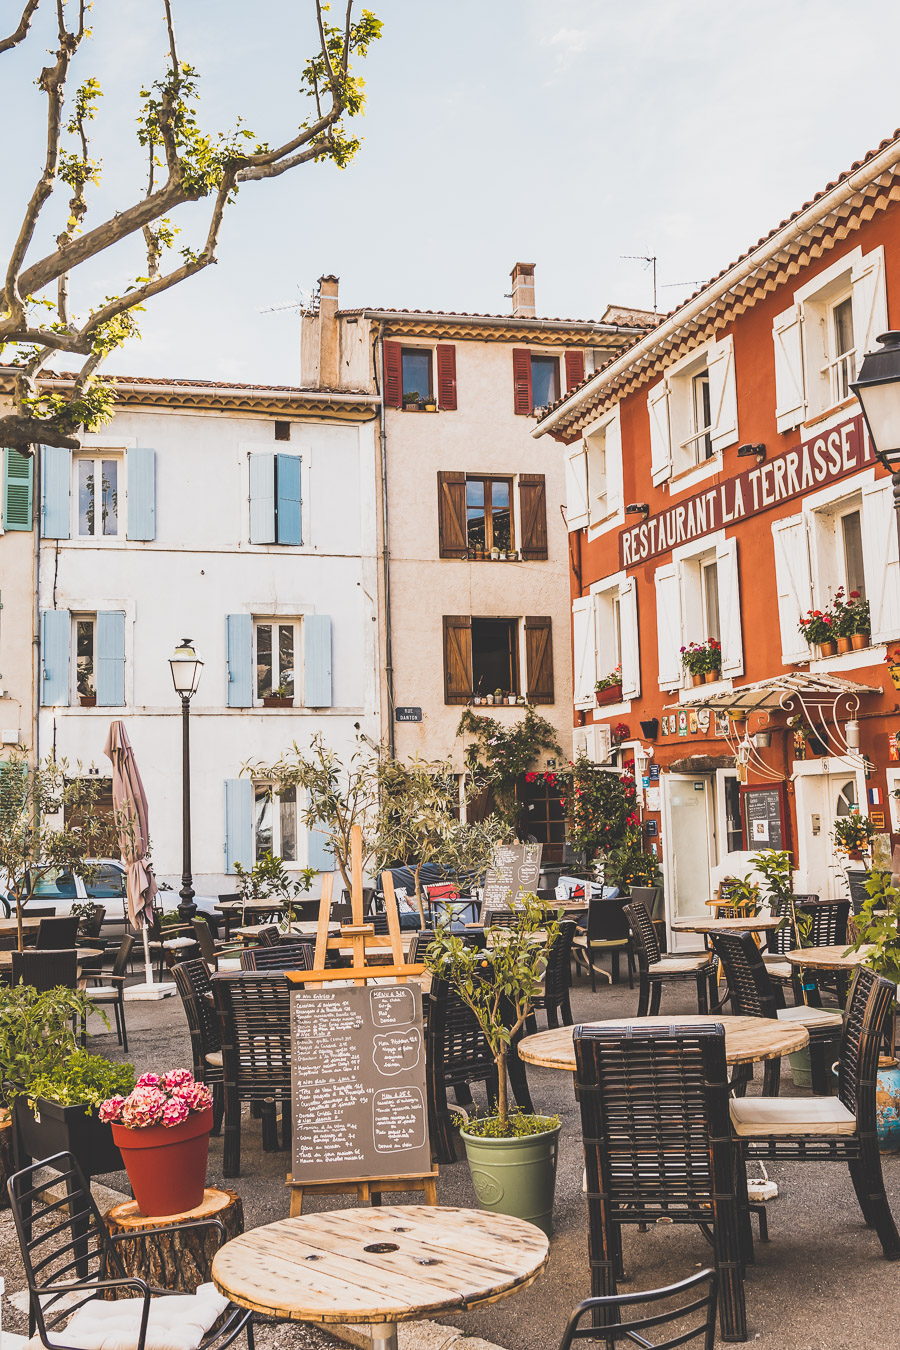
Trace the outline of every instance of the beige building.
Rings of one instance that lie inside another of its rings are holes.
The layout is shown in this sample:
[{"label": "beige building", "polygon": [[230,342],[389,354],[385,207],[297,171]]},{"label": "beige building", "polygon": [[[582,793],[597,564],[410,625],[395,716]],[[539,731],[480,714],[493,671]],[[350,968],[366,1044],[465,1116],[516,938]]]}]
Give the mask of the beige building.
[{"label": "beige building", "polygon": [[34,641],[36,541],[34,526],[36,460],[4,448],[0,453],[2,468],[2,532],[0,536],[0,749],[19,744],[33,749],[35,742],[37,655]]},{"label": "beige building", "polygon": [[[481,315],[377,309],[339,309],[337,277],[322,277],[316,304],[302,317],[301,386],[381,394],[380,516],[382,651],[384,665],[382,723],[399,757],[451,758],[461,771],[463,743],[456,735],[462,709],[469,704],[509,725],[521,718],[526,700],[552,723],[567,758],[572,748],[572,683],[568,535],[562,509],[566,499],[563,461],[531,436],[537,410],[549,404],[638,335],[652,316],[631,311],[594,323],[535,317],[533,265],[517,263],[512,273],[512,314]],[[561,847],[561,817],[550,788],[523,784],[536,836]]]}]

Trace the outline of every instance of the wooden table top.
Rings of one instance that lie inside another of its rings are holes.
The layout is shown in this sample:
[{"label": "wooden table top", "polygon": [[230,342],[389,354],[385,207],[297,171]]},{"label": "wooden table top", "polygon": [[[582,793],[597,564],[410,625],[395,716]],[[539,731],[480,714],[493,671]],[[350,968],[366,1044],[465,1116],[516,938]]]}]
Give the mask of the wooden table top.
[{"label": "wooden table top", "polygon": [[859,966],[864,965],[872,949],[871,945],[865,944],[857,951],[851,951],[846,954],[847,948],[843,943],[833,946],[823,946],[788,950],[784,957],[793,965],[808,967],[812,969],[852,971]]},{"label": "wooden table top", "polygon": [[458,1208],[417,1205],[338,1210],[290,1218],[250,1230],[221,1247],[212,1263],[212,1278],[220,1292],[238,1304],[275,1317],[323,1323],[343,1322],[392,1323],[452,1309],[467,1309],[490,1303],[531,1284],[547,1263],[549,1243],[542,1231],[530,1223],[503,1215]]},{"label": "wooden table top", "polygon": [[[84,947],[78,949],[78,960],[77,965],[80,967],[82,959],[93,958],[104,954],[104,949],[96,949]],[[0,951],[0,970],[11,970],[12,966],[12,951]],[[33,947],[28,949],[28,951],[34,951]]]},{"label": "wooden table top", "polygon": [[[17,933],[17,921],[15,917],[5,918],[0,918],[0,934]],[[23,917],[22,926],[24,931],[36,931],[39,927],[41,921],[40,917]]]},{"label": "wooden table top", "polygon": [[[316,921],[302,921],[298,920],[293,922],[290,933],[284,932],[280,933],[281,938],[289,940],[293,938],[300,940],[311,938],[315,940],[318,925]],[[258,938],[262,930],[273,926],[264,923],[235,928],[232,932],[232,937],[253,940]],[[329,935],[337,935],[340,931],[340,923],[329,923]]]},{"label": "wooden table top", "polygon": [[[732,1065],[753,1063],[780,1057],[805,1047],[808,1043],[808,1031],[798,1024],[757,1017],[702,1015],[694,1014],[679,1016],[663,1016],[604,1020],[583,1024],[592,1027],[617,1028],[660,1026],[694,1026],[721,1023],[725,1030],[726,1061]],[[572,1027],[561,1027],[524,1037],[518,1044],[519,1058],[530,1064],[575,1072],[576,1062]]]},{"label": "wooden table top", "polygon": [[711,918],[688,921],[680,921],[673,925],[673,931],[678,932],[706,933],[751,931],[752,932],[774,930],[781,924],[780,917],[758,915],[739,918]]}]

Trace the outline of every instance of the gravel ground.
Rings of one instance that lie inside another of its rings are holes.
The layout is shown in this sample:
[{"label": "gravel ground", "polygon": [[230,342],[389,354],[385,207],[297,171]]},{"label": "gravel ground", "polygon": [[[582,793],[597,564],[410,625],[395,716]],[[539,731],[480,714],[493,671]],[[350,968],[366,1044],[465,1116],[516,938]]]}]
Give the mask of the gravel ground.
[{"label": "gravel ground", "polygon": [[[779,1183],[780,1196],[768,1205],[771,1242],[756,1244],[756,1264],[747,1271],[746,1292],[750,1340],[767,1350],[895,1350],[898,1339],[891,1314],[883,1321],[877,1309],[900,1298],[900,1263],[885,1263],[875,1234],[864,1227],[845,1164],[771,1164],[770,1176]],[[585,1203],[583,1198],[580,1129],[570,1076],[561,1072],[529,1067],[529,1079],[536,1108],[561,1115],[563,1125],[549,1269],[530,1289],[471,1313],[441,1315],[441,1321],[510,1350],[554,1350],[570,1309],[589,1292]],[[287,1153],[262,1153],[259,1122],[245,1117],[242,1133],[242,1176],[225,1184],[221,1175],[222,1139],[210,1139],[209,1181],[230,1185],[242,1195],[247,1228],[285,1217],[289,1206],[283,1179],[290,1163]],[[624,1241],[627,1288],[653,1287],[682,1278],[710,1262],[710,1250],[697,1227],[664,1226],[643,1233],[626,1227]],[[130,1057],[139,1071],[191,1064],[189,1038],[179,999],[128,1005]],[[572,992],[576,1020],[633,1014],[637,996],[625,986],[601,986],[595,994],[581,981]],[[310,1327],[274,1326],[261,1328],[261,1349],[316,1350],[336,1344],[330,1337]],[[465,1161],[442,1168],[438,1188],[439,1203],[477,1206]],[[24,1284],[9,1213],[0,1214],[0,1266],[10,1294]],[[887,1190],[896,1214],[900,1215],[900,1157],[884,1159]],[[690,994],[671,985],[664,993],[663,1012],[697,1011]],[[118,1058],[115,1035],[99,1034],[91,1038],[91,1048]],[[4,1299],[3,1322],[10,1331],[25,1331],[24,1319]],[[307,1209],[343,1207],[343,1197],[326,1197],[308,1202]],[[124,1173],[100,1179],[117,1190],[128,1191]],[[795,1093],[785,1061],[781,1093]]]}]

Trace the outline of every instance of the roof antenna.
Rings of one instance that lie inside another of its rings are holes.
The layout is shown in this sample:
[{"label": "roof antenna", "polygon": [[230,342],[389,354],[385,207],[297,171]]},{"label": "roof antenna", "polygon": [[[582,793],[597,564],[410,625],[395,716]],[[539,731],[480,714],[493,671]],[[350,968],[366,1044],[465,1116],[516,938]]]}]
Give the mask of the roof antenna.
[{"label": "roof antenna", "polygon": [[654,315],[658,314],[657,291],[657,255],[619,255],[624,259],[641,261],[652,268],[653,308]]}]

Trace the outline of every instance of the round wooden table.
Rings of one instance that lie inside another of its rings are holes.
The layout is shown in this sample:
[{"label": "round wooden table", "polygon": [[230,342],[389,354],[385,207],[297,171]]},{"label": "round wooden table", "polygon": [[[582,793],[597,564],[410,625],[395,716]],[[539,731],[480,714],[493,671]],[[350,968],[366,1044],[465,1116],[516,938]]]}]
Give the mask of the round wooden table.
[{"label": "round wooden table", "polygon": [[[80,970],[82,960],[86,959],[95,958],[104,954],[104,949],[96,949],[84,947],[77,949],[78,955],[77,967]],[[0,971],[12,970],[12,951],[0,951]],[[27,948],[27,952],[33,952],[35,948]]]},{"label": "round wooden table", "polygon": [[397,1322],[459,1308],[468,1309],[496,1301],[531,1284],[548,1261],[549,1241],[542,1231],[532,1224],[503,1215],[458,1208],[417,1205],[349,1209],[299,1216],[256,1228],[223,1245],[212,1262],[212,1278],[218,1290],[239,1305],[276,1318],[319,1323],[369,1323],[374,1350],[397,1350]]},{"label": "round wooden table", "polygon": [[[7,918],[5,917],[0,917],[0,934],[5,935],[17,935],[17,920],[15,916]],[[40,925],[41,920],[40,917],[23,917],[22,922],[23,933],[36,933]]]},{"label": "round wooden table", "polygon": [[784,957],[793,965],[816,970],[851,972],[865,963],[873,947],[865,944],[857,951],[848,951],[844,943],[833,946],[823,946],[788,950]]},{"label": "round wooden table", "polygon": [[[804,1048],[809,1042],[808,1030],[798,1024],[766,1018],[693,1014],[680,1016],[662,1016],[605,1020],[582,1024],[588,1027],[619,1028],[636,1028],[722,1024],[724,1028],[726,1058],[729,1065],[750,1064],[780,1057]],[[562,1027],[524,1037],[518,1044],[519,1059],[539,1066],[576,1072],[576,1061],[572,1027]]]},{"label": "round wooden table", "polygon": [[711,918],[680,921],[673,928],[673,932],[684,932],[710,934],[721,932],[762,932],[777,929],[782,921],[780,917],[759,915],[739,918]]}]

